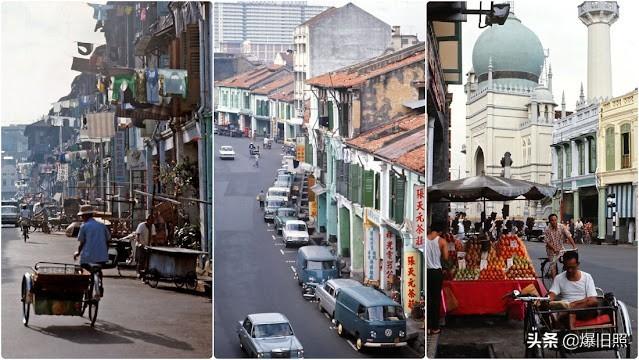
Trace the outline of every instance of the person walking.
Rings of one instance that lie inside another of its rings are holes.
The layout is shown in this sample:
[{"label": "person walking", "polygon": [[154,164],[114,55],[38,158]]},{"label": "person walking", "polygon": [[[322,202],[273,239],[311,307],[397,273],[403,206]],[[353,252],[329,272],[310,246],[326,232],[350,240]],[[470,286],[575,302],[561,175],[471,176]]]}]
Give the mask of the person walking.
[{"label": "person walking", "polygon": [[427,273],[427,313],[428,335],[440,334],[439,322],[440,318],[441,294],[443,281],[442,260],[448,261],[448,253],[446,241],[441,236],[445,225],[441,223],[433,223],[430,228],[430,232],[427,234],[426,249]]},{"label": "person walking", "polygon": [[553,278],[557,275],[556,270],[558,258],[561,252],[564,248],[564,243],[567,242],[571,244],[574,250],[576,246],[574,241],[566,226],[558,222],[558,216],[555,214],[551,214],[548,218],[550,224],[544,231],[547,255],[551,262],[550,266],[551,274]]},{"label": "person walking", "polygon": [[257,197],[257,199],[259,203],[260,208],[263,209],[264,207],[265,199],[265,195],[263,191],[264,190],[260,190],[260,192]]},{"label": "person walking", "polygon": [[[258,168],[259,166],[259,153],[255,153],[257,154],[254,154],[254,158],[255,162],[254,163],[254,167]],[[258,148],[259,150],[259,147]]]},{"label": "person walking", "polygon": [[154,239],[157,233],[154,223],[154,216],[152,212],[147,217],[145,222],[141,222],[137,227],[135,233],[135,240],[132,246],[132,259],[136,262],[138,274],[146,269],[146,257],[145,246],[150,246],[154,244]]}]

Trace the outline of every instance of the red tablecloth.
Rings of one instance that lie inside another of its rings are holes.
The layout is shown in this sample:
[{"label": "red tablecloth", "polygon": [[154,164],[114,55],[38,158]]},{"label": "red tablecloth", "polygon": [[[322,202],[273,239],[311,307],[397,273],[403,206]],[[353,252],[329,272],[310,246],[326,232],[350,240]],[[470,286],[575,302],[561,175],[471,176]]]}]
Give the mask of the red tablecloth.
[{"label": "red tablecloth", "polygon": [[443,288],[450,288],[458,303],[458,307],[453,310],[447,310],[448,314],[457,315],[476,315],[495,314],[506,313],[508,301],[502,297],[507,293],[515,289],[521,290],[530,284],[538,282],[535,280],[501,280],[489,281],[485,280],[479,281],[447,281],[443,282]]}]

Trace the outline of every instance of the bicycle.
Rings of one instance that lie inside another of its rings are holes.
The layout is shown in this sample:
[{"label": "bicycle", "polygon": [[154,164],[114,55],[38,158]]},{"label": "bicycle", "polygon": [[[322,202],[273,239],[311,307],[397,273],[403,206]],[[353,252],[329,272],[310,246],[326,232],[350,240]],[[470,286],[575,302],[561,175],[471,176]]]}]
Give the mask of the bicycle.
[{"label": "bicycle", "polygon": [[20,220],[22,232],[22,235],[25,243],[26,243],[28,238],[29,238],[29,226],[30,228],[29,220],[27,219],[24,219]]},{"label": "bicycle", "polygon": [[102,264],[92,263],[89,264],[82,264],[81,267],[90,272],[89,285],[83,296],[81,315],[83,317],[87,307],[89,311],[88,315],[91,322],[91,327],[93,327],[97,317],[98,309],[100,298],[102,298],[104,293],[103,284]]},{"label": "bicycle", "polygon": [[[539,260],[541,260],[540,269],[540,277],[546,289],[550,288],[554,279],[551,274],[552,274],[550,264],[552,262],[550,258],[546,257],[540,257]],[[554,263],[555,267],[555,276],[559,273],[558,263],[563,263],[563,254],[568,251],[579,251],[576,247],[575,249],[561,249],[557,257],[557,261]]]}]

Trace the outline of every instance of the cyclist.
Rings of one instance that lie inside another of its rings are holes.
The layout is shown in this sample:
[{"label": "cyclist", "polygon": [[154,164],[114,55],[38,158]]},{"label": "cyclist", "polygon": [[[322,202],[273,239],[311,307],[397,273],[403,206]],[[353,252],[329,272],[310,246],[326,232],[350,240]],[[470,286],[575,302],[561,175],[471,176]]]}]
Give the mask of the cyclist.
[{"label": "cyclist", "polygon": [[575,243],[567,228],[563,225],[558,223],[558,217],[556,214],[552,214],[548,217],[550,224],[544,231],[546,248],[547,255],[550,261],[550,269],[553,280],[557,274],[557,263],[560,253],[564,248],[564,243],[566,240],[572,245],[573,249],[577,249]]},{"label": "cyclist", "polygon": [[20,214],[20,222],[23,233],[26,234],[25,242],[29,237],[29,229],[31,217],[31,213],[26,204],[22,204]]},{"label": "cyclist", "polygon": [[[79,244],[78,249],[74,254],[74,261],[80,256],[80,264],[82,268],[92,271],[91,264],[97,264],[101,266],[105,264],[108,260],[108,242],[111,236],[107,227],[102,223],[96,221],[93,217],[94,211],[92,205],[82,205],[77,216],[81,216],[84,222],[80,228],[78,235]],[[103,291],[101,284],[101,270],[99,270],[100,282],[100,295]]]}]

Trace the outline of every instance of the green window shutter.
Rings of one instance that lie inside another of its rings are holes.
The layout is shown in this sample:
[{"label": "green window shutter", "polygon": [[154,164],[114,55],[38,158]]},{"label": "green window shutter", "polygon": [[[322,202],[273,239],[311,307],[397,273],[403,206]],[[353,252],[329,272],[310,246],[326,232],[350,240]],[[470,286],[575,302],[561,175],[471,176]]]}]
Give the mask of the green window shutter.
[{"label": "green window shutter", "polygon": [[590,146],[590,156],[589,161],[590,159],[589,169],[589,173],[595,173],[596,169],[596,165],[597,147],[597,141],[591,141],[589,138]]},{"label": "green window shutter", "polygon": [[362,178],[363,168],[358,165],[356,166],[357,172],[357,176],[354,190],[355,190],[356,194],[355,199],[356,199],[356,203],[362,204]]},{"label": "green window shutter", "polygon": [[291,106],[289,105],[285,105],[286,107],[286,119],[290,119],[291,117]]},{"label": "green window shutter", "polygon": [[333,129],[333,105],[332,101],[329,101],[327,102],[328,106],[328,114],[329,126],[329,130],[332,131]]},{"label": "green window shutter", "polygon": [[395,223],[399,224],[403,223],[404,215],[405,190],[405,178],[402,177],[397,179],[396,184],[395,192],[396,200],[396,204],[394,214]]},{"label": "green window shutter", "polygon": [[560,146],[559,148],[556,148],[558,160],[558,176],[560,179],[564,177],[563,172],[563,147]]},{"label": "green window shutter", "polygon": [[364,171],[363,182],[363,201],[362,205],[366,207],[374,207],[374,183],[375,175],[373,171]]},{"label": "green window shutter", "polygon": [[354,164],[350,164],[349,167],[350,169],[349,174],[349,178],[348,191],[347,198],[352,201],[354,201],[354,187],[356,172],[356,168]]},{"label": "green window shutter", "polygon": [[307,138],[306,142],[305,157],[305,162],[308,164],[312,164],[312,159],[313,159],[312,155],[313,147],[312,147]]},{"label": "green window shutter", "polygon": [[615,149],[614,142],[614,129],[615,128],[611,127],[606,130],[605,140],[606,148],[606,170],[610,171],[615,169],[614,159],[615,161],[614,153]]},{"label": "green window shutter", "polygon": [[579,143],[578,148],[578,156],[579,160],[578,173],[580,175],[584,175],[584,150],[585,148],[584,143],[583,141]]},{"label": "green window shutter", "polygon": [[389,178],[390,186],[389,207],[389,217],[392,218],[394,217],[395,209],[395,204],[396,198],[395,194],[396,184],[396,177],[390,173]]},{"label": "green window shutter", "polygon": [[568,145],[565,147],[566,151],[566,177],[568,177],[572,176],[572,154],[571,150],[572,150],[570,145]]},{"label": "green window shutter", "polygon": [[374,203],[375,209],[380,210],[380,173],[375,173],[374,180],[374,192],[375,196]]}]

